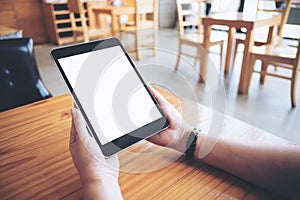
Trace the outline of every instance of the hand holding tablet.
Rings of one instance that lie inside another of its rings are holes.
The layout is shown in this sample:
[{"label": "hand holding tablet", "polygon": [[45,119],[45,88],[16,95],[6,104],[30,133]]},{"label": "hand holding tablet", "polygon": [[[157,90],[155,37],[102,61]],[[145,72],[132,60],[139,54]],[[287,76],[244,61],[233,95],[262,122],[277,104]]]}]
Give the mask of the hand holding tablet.
[{"label": "hand holding tablet", "polygon": [[81,44],[58,48],[53,50],[51,54],[57,66],[85,120],[87,126],[105,156],[109,156],[141,140],[149,137],[167,128],[169,124],[166,117],[150,92],[134,64],[118,40],[114,38],[104,40]]}]

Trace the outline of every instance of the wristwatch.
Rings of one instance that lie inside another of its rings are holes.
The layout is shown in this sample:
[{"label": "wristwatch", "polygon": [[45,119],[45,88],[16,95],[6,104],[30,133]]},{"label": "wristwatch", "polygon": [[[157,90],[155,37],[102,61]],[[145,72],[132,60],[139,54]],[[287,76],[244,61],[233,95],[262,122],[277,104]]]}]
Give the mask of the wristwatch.
[{"label": "wristwatch", "polygon": [[192,157],[194,156],[195,148],[196,150],[196,145],[198,137],[198,135],[200,131],[195,128],[191,131],[191,132],[186,143],[186,149],[185,153],[186,157]]}]

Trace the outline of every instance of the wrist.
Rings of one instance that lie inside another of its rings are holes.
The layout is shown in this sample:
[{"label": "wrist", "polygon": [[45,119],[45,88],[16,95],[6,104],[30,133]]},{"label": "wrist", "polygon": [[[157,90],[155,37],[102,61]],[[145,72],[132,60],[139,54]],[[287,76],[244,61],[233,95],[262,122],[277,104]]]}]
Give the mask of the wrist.
[{"label": "wrist", "polygon": [[103,178],[99,179],[91,181],[92,180],[82,182],[82,187],[84,199],[122,199],[122,196],[118,180],[114,179],[108,179]]},{"label": "wrist", "polygon": [[81,178],[82,189],[83,187],[84,191],[89,191],[95,188],[99,190],[99,188],[103,189],[108,188],[114,188],[114,190],[119,189],[119,187],[118,178],[113,178],[109,176],[103,175],[103,176],[91,179],[92,178]]},{"label": "wrist", "polygon": [[91,179],[84,179],[82,180],[81,178],[81,182],[83,187],[87,187],[93,185],[101,186],[108,185],[118,185],[118,179],[111,178],[107,178],[101,177],[103,178]]},{"label": "wrist", "polygon": [[197,137],[196,147],[194,152],[194,156],[195,158],[200,159],[199,154],[200,156],[201,145],[202,147],[204,137],[202,132],[200,132]]},{"label": "wrist", "polygon": [[186,149],[186,142],[188,139],[192,129],[189,125],[184,125],[179,131],[178,136],[175,143],[172,147],[174,149],[182,153],[185,153]]},{"label": "wrist", "polygon": [[114,174],[106,173],[102,173],[98,174],[90,173],[90,170],[88,173],[84,173],[80,174],[80,178],[82,185],[90,185],[88,184],[102,185],[108,183],[118,183],[118,176],[112,175]]},{"label": "wrist", "polygon": [[[175,144],[172,148],[177,150],[181,152],[182,153],[186,153],[187,148],[187,142],[193,130],[194,129],[189,126],[187,126],[183,129],[182,129],[181,133],[176,142],[176,146]],[[197,136],[196,144],[195,147],[193,155],[195,158],[199,158],[199,155],[203,140],[203,136],[200,131]]]}]

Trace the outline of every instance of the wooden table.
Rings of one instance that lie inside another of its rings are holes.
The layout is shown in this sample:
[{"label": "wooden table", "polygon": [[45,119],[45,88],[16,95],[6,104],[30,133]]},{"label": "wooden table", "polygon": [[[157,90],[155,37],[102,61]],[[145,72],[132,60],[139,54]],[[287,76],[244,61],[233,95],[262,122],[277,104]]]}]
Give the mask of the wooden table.
[{"label": "wooden table", "polygon": [[[1,36],[4,37],[8,37],[8,39],[10,35],[12,36],[17,34],[18,36],[18,33],[20,30],[14,28],[8,27],[4,25],[1,25],[0,23],[0,38]],[[21,36],[20,33],[19,35]]]},{"label": "wooden table", "polygon": [[120,22],[120,16],[124,14],[130,15],[131,14],[135,14],[135,8],[132,6],[105,6],[91,5],[92,7],[92,9],[95,14],[97,19],[99,19],[99,15],[103,14],[110,15],[111,17],[111,26],[113,35],[115,35],[119,33],[119,29],[121,25]]},{"label": "wooden table", "polygon": [[[79,177],[74,167],[68,147],[71,122],[70,110],[72,106],[72,101],[70,95],[62,95],[0,113],[0,199],[82,199],[82,192]],[[144,173],[138,173],[120,172],[119,180],[124,199],[209,199],[213,198],[224,199],[275,199],[279,197],[249,183],[243,181],[229,174],[193,159],[188,159],[184,156],[180,156],[178,160],[163,168],[152,172]],[[288,142],[233,118],[226,117],[223,134],[237,133],[231,137],[238,140],[262,142],[272,142],[282,144]],[[166,148],[156,146],[145,141],[132,146],[128,151],[133,152],[141,151],[144,153],[152,149],[160,148],[166,152],[171,151]],[[199,125],[205,129],[210,117],[211,112],[209,108],[199,105],[200,112],[202,117]],[[160,91],[168,100],[176,106],[189,106],[192,102],[180,98],[180,104],[174,96],[167,92]],[[119,154],[122,169],[126,163],[132,163],[125,151]],[[153,162],[162,162],[169,157],[158,157],[143,162],[144,165]],[[257,132],[256,137],[250,137],[249,133]]]},{"label": "wooden table", "polygon": [[[210,37],[211,27],[214,25],[221,25],[229,27],[228,34],[227,49],[226,53],[225,66],[225,73],[228,73],[231,65],[232,46],[235,32],[236,28],[240,28],[245,27],[247,30],[246,34],[244,51],[238,91],[239,94],[247,93],[248,91],[249,73],[249,58],[252,47],[254,43],[253,35],[256,28],[267,26],[269,27],[269,32],[267,40],[267,43],[273,43],[273,34],[275,29],[274,27],[280,24],[281,20],[281,16],[270,13],[258,13],[255,15],[251,16],[241,13],[218,13],[207,17],[203,17],[202,21],[204,28],[204,41],[203,45],[207,53],[208,51],[208,41]],[[207,64],[207,56],[204,61],[203,67],[201,67],[201,74],[205,76],[201,80],[205,79]]]}]

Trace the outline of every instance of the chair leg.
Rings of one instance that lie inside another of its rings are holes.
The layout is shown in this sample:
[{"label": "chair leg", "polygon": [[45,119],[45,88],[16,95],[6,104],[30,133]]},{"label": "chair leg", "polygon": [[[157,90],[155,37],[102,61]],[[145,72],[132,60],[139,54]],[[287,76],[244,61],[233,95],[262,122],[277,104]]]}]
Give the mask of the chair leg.
[{"label": "chair leg", "polygon": [[232,63],[233,65],[234,66],[237,54],[238,47],[239,43],[235,42],[234,46],[233,57]]},{"label": "chair leg", "polygon": [[200,55],[200,51],[198,47],[196,51],[196,56],[194,61],[193,66],[196,66],[198,60],[200,60],[200,57],[197,55]]},{"label": "chair leg", "polygon": [[260,75],[260,83],[263,84],[264,84],[266,75],[264,74],[267,72],[268,64],[262,61],[261,70],[262,73]]},{"label": "chair leg", "polygon": [[222,68],[223,54],[224,43],[222,41],[222,44],[220,46],[220,70]]},{"label": "chair leg", "polygon": [[252,54],[250,57],[250,65],[249,63],[250,68],[246,77],[247,79],[247,91],[249,91],[250,83],[251,83],[252,75],[254,70],[255,62],[256,64],[256,59]]},{"label": "chair leg", "polygon": [[136,51],[137,59],[138,61],[141,60],[141,56],[142,58],[140,50],[137,48]]},{"label": "chair leg", "polygon": [[199,83],[205,83],[206,81],[207,70],[208,66],[207,67],[208,63],[208,55],[202,54],[201,53],[200,54],[201,50],[199,50],[199,55],[198,55],[200,59],[199,66],[199,80],[198,78]]},{"label": "chair leg", "polygon": [[179,41],[178,54],[176,63],[175,67],[175,71],[177,71],[179,66],[181,54],[182,45],[181,41]]},{"label": "chair leg", "polygon": [[139,32],[137,29],[135,32],[135,47],[136,59],[139,61],[140,60],[142,56],[140,50],[140,41]]},{"label": "chair leg", "polygon": [[156,56],[157,54],[157,49],[158,43],[157,45],[158,41],[158,37],[157,34],[158,34],[156,30],[156,29],[151,30],[155,33],[153,34],[154,36],[153,40],[154,40],[153,44],[154,42],[153,52],[153,56]]},{"label": "chair leg", "polygon": [[197,62],[197,59],[199,58],[195,57],[194,61],[193,66],[196,66]]},{"label": "chair leg", "polygon": [[299,69],[296,67],[294,67],[291,81],[291,102],[293,109],[296,105],[296,80],[297,82],[298,73]]}]

